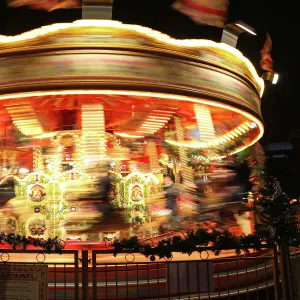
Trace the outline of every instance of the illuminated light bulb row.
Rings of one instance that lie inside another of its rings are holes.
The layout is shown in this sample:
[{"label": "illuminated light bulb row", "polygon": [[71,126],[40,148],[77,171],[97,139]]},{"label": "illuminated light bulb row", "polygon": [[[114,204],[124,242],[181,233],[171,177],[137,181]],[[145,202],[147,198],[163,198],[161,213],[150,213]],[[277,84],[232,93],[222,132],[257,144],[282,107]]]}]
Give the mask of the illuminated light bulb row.
[{"label": "illuminated light bulb row", "polygon": [[172,145],[179,147],[198,149],[199,148],[206,148],[215,147],[222,144],[225,144],[231,140],[234,140],[248,131],[253,129],[257,127],[257,126],[258,125],[253,122],[246,122],[241,125],[235,129],[229,132],[222,136],[218,137],[215,139],[209,142],[199,142],[187,143],[187,141],[181,143],[177,141],[167,139],[166,142]]},{"label": "illuminated light bulb row", "polygon": [[[187,150],[183,147],[179,147],[179,153],[180,161],[182,168],[182,176],[185,183],[191,183],[194,181],[193,178],[193,173],[192,169],[188,167],[188,159],[186,151]],[[181,121],[179,117],[175,117],[175,124],[177,139],[180,144],[184,144],[184,130]]]},{"label": "illuminated light bulb row", "polygon": [[218,43],[208,40],[177,40],[167,35],[149,28],[137,25],[125,24],[117,21],[105,20],[79,20],[72,23],[60,23],[46,26],[15,36],[0,36],[0,43],[10,43],[24,41],[30,39],[34,39],[41,36],[61,30],[70,28],[95,26],[98,27],[116,28],[130,30],[146,35],[160,42],[171,45],[185,47],[194,47],[199,48],[204,47],[208,47],[229,53],[235,56],[246,64],[255,80],[260,88],[260,94],[262,95],[264,87],[264,83],[263,79],[259,77],[253,65],[239,50],[224,43]]},{"label": "illuminated light bulb row", "polygon": [[43,134],[43,130],[32,107],[27,103],[23,103],[21,104],[16,104],[8,105],[7,104],[6,109],[11,117],[14,124],[19,131],[25,135],[28,136],[40,135]]},{"label": "illuminated light bulb row", "polygon": [[52,145],[55,149],[56,148],[55,154],[56,155],[52,156],[51,161],[47,166],[50,172],[53,173],[57,173],[61,172],[62,165],[61,164],[63,158],[62,155],[62,146],[61,148],[59,139],[54,139],[56,140],[52,140]]},{"label": "illuminated light bulb row", "polygon": [[225,156],[209,156],[211,157],[199,156],[193,155],[192,158],[193,158],[204,161],[210,161],[217,160],[219,161],[227,157]]},{"label": "illuminated light bulb row", "polygon": [[153,134],[159,130],[169,121],[171,117],[175,112],[171,111],[155,110],[149,114],[149,115],[146,120],[136,132]]},{"label": "illuminated light bulb row", "polygon": [[210,108],[206,106],[197,104],[194,104],[194,109],[197,121],[198,128],[200,135],[200,140],[204,142],[211,140],[215,138],[215,132],[212,118],[210,110]]},{"label": "illuminated light bulb row", "polygon": [[75,162],[74,168],[81,169],[82,167],[82,140],[80,136],[76,134],[75,136],[74,134],[75,143],[74,163]]},{"label": "illuminated light bulb row", "polygon": [[159,168],[159,161],[157,152],[156,143],[152,141],[149,141],[147,144],[146,151],[146,155],[148,155],[149,156],[150,164],[151,171],[155,170]]},{"label": "illuminated light bulb row", "polygon": [[127,138],[131,138],[135,139],[136,137],[136,139],[140,138],[144,138],[144,136],[138,135],[133,135],[125,133],[119,132],[115,132],[114,134],[121,137]]},{"label": "illuminated light bulb row", "polygon": [[42,171],[44,168],[42,152],[40,147],[36,148],[34,148],[33,153],[33,169],[35,172]]},{"label": "illuminated light bulb row", "polygon": [[90,162],[102,160],[106,158],[106,144],[105,121],[104,108],[102,104],[82,104],[82,111],[81,115],[82,119],[82,143],[83,161],[87,167]]}]

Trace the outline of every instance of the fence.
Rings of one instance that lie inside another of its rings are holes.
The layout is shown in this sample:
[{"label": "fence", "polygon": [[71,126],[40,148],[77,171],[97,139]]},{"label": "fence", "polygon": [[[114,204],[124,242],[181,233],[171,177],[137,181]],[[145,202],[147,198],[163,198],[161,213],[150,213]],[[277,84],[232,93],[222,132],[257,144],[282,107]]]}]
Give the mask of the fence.
[{"label": "fence", "polygon": [[275,299],[274,288],[274,282],[276,282],[276,274],[274,271],[274,256],[270,256],[265,253],[259,257],[228,258],[180,261],[174,261],[130,263],[129,262],[116,264],[110,263],[97,262],[97,257],[102,253],[97,251],[93,251],[92,265],[93,283],[93,299],[223,299],[224,297],[228,299],[234,296],[238,299],[245,299],[241,296],[252,293],[258,299],[262,299],[262,294],[265,299]]},{"label": "fence", "polygon": [[140,262],[136,254],[122,254],[115,259],[110,250],[95,250],[91,251],[65,250],[61,255],[53,253],[49,254],[38,250],[4,250],[0,255],[1,259],[0,266],[29,264],[48,265],[48,299],[81,299],[85,300],[92,299],[205,299],[280,299],[279,278],[277,253],[268,248],[258,253],[254,253],[250,256],[210,258],[207,250],[203,248],[199,259],[189,260],[187,255],[181,257],[186,259],[166,261],[162,260],[152,262],[145,259]]},{"label": "fence", "polygon": [[79,276],[81,271],[79,267],[79,254],[77,250],[65,250],[60,254],[53,253],[49,254],[45,251],[33,250],[0,250],[0,269],[4,266],[8,266],[12,267],[17,266],[42,266],[46,265],[48,270],[47,278],[48,298],[49,300],[56,299],[71,299],[78,300],[83,298],[81,291],[79,282],[80,280]]}]

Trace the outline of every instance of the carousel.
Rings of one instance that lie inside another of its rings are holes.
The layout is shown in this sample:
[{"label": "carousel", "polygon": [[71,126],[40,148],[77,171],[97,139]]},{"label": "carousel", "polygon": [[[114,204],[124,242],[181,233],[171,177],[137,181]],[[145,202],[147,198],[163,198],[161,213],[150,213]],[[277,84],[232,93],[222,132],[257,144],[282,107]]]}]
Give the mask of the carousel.
[{"label": "carousel", "polygon": [[[97,218],[81,207],[81,203],[74,200],[71,192],[92,191],[94,187],[95,165],[101,162],[109,163],[112,182],[109,199],[115,208],[124,210],[129,235],[135,234],[138,227],[151,222],[153,208],[151,202],[152,197],[162,190],[163,173],[172,172],[176,181],[191,187],[196,173],[200,176],[206,176],[205,171],[195,168],[194,161],[221,161],[254,144],[264,134],[260,107],[260,99],[263,93],[264,83],[249,60],[236,49],[225,44],[204,40],[177,40],[156,31],[136,25],[128,25],[113,21],[80,20],[73,23],[51,25],[16,36],[0,36],[0,186],[11,186],[12,181],[16,199],[11,205],[10,213],[2,212],[0,230],[43,238],[59,236],[63,240],[104,241],[118,236],[123,232],[115,227],[97,232],[80,234],[65,227],[67,219],[85,215],[87,219]],[[154,228],[146,227],[145,235],[158,235]],[[80,221],[75,227],[85,226]]]}]

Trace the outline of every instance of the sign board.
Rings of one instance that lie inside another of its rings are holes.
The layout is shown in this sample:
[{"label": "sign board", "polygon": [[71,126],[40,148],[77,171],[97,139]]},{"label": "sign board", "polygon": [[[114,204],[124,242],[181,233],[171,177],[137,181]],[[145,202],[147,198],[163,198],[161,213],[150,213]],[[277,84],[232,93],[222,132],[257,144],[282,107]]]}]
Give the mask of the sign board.
[{"label": "sign board", "polygon": [[170,294],[193,293],[213,291],[213,271],[212,262],[206,261],[199,261],[197,262],[193,261],[191,262],[188,261],[184,262],[172,262],[168,263],[168,288]]},{"label": "sign board", "polygon": [[20,265],[16,264],[12,265],[3,263],[4,264],[0,264],[0,299],[11,300],[47,300],[47,285],[48,265]]}]

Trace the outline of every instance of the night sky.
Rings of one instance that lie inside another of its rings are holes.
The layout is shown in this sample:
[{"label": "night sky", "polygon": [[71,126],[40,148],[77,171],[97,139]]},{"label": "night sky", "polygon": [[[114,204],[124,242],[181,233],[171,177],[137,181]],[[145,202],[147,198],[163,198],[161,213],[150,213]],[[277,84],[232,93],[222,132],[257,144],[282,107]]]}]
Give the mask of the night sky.
[{"label": "night sky", "polygon": [[[292,128],[299,128],[297,117],[298,113],[295,96],[288,89],[288,72],[287,68],[288,62],[296,62],[295,51],[289,52],[288,31],[283,27],[287,27],[290,16],[284,15],[284,6],[281,1],[267,0],[231,0],[229,10],[229,21],[242,20],[255,28],[259,35],[253,36],[244,33],[240,38],[238,47],[255,65],[260,75],[262,72],[259,67],[260,50],[265,40],[265,33],[269,32],[273,42],[272,56],[274,61],[274,68],[280,75],[280,79],[277,85],[267,84],[265,94],[262,99],[262,110],[265,126],[265,134],[262,140],[264,144],[270,142],[287,140]],[[127,23],[138,24],[158,30],[176,38],[203,38],[210,39],[220,42],[222,29],[214,27],[197,25],[192,21],[170,7],[174,0],[114,0],[113,19]],[[81,10],[77,9],[71,10],[59,10],[49,13],[45,11],[37,11],[26,8],[6,8],[6,0],[0,0],[0,35],[13,35],[46,25],[61,22],[71,22],[77,19],[81,19]]]}]

